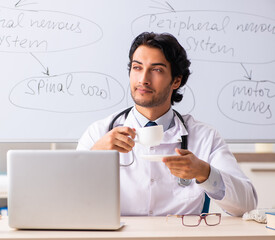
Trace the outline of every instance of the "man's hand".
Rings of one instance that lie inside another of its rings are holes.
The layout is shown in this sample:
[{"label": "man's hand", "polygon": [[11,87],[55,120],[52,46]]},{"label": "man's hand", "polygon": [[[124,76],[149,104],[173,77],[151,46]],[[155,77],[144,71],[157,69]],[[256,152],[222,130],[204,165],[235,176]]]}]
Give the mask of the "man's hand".
[{"label": "man's hand", "polygon": [[191,152],[187,150],[181,149],[176,148],[175,150],[177,154],[180,154],[178,156],[174,156],[164,157],[162,161],[163,161],[170,170],[171,174],[172,174],[180,178],[186,179],[190,179],[194,178],[199,182],[201,183],[207,180],[209,176],[210,172],[210,165],[206,162],[203,161],[198,158]]},{"label": "man's hand", "polygon": [[131,151],[135,144],[134,139],[136,135],[135,130],[129,127],[117,127],[115,128],[114,128],[106,134],[98,141],[97,141],[91,149],[92,150],[116,150],[122,153],[126,153],[130,151]]}]

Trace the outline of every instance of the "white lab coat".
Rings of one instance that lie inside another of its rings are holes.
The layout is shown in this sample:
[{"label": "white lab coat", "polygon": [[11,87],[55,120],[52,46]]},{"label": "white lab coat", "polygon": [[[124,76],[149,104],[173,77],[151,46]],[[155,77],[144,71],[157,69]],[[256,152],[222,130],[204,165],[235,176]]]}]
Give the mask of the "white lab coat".
[{"label": "white lab coat", "polygon": [[[175,125],[171,128],[164,132],[163,142],[158,146],[149,148],[136,144],[132,151],[126,154],[120,153],[120,160],[121,164],[129,164],[134,158],[134,162],[130,167],[120,167],[121,215],[156,215],[179,214],[200,214],[202,210],[204,201],[204,194],[208,191],[204,187],[205,183],[197,184],[194,178],[189,186],[184,187],[178,186],[178,178],[171,174],[169,170],[163,162],[152,162],[139,157],[144,154],[159,154],[168,155],[175,154],[175,147],[180,148],[181,136],[188,134],[188,150],[194,153],[198,158],[207,162],[214,168],[220,172],[224,185],[224,193],[222,199],[213,199],[214,194],[208,194],[212,200],[215,200],[221,208],[232,215],[239,216],[246,212],[256,208],[257,202],[257,196],[255,190],[250,181],[241,171],[234,157],[215,129],[195,120],[189,115],[183,115],[187,130],[177,116],[174,117]],[[105,119],[95,122],[88,128],[79,141],[77,149],[82,150],[89,150],[93,145],[97,141],[106,134],[110,123],[117,113],[115,113]],[[121,116],[116,122],[114,126],[122,125],[134,128],[140,127],[131,110],[126,120],[125,116]],[[214,191],[217,184],[214,180],[212,183]]]}]

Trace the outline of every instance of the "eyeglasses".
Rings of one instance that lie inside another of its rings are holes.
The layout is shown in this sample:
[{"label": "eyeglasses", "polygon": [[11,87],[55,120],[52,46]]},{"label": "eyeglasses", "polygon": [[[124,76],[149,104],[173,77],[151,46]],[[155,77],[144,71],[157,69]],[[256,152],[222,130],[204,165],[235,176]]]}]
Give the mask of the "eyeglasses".
[{"label": "eyeglasses", "polygon": [[181,218],[182,220],[182,224],[185,226],[191,227],[195,227],[199,225],[203,219],[207,225],[210,226],[214,226],[220,224],[221,220],[221,213],[203,213],[199,215],[167,215],[166,217],[166,221],[170,221],[168,220],[172,217]]}]

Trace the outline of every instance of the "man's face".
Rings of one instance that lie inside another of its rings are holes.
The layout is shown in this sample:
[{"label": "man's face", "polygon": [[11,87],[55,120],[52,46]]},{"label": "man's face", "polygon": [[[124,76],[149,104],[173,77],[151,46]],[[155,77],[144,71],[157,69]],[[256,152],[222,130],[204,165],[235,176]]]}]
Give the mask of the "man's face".
[{"label": "man's face", "polygon": [[133,55],[130,73],[130,78],[131,94],[134,101],[138,106],[145,107],[154,107],[163,105],[163,107],[170,107],[172,91],[178,87],[180,83],[179,81],[175,81],[172,83],[171,67],[169,63],[160,49],[156,48],[152,48],[147,46],[141,45],[136,50]]}]

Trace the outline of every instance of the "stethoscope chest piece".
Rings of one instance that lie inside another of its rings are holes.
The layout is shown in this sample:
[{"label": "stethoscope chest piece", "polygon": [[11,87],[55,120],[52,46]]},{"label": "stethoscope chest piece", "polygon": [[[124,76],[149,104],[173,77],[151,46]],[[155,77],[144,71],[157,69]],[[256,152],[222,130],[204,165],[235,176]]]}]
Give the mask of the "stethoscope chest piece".
[{"label": "stethoscope chest piece", "polygon": [[186,179],[178,178],[178,185],[179,185],[183,187],[190,185],[192,181],[192,179]]}]

